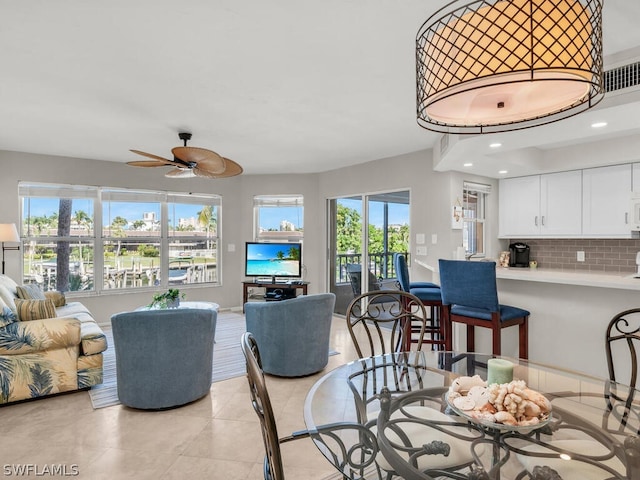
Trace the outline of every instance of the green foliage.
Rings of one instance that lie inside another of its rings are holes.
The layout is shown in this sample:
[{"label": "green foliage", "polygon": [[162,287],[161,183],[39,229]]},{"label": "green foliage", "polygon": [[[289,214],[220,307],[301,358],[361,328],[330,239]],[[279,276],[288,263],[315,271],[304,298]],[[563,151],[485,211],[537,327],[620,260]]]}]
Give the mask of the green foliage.
[{"label": "green foliage", "polygon": [[179,289],[168,289],[168,291],[161,293],[157,293],[153,295],[152,302],[149,304],[149,308],[167,308],[171,307],[174,303],[180,299],[184,299],[185,295],[184,293],[180,293]]},{"label": "green foliage", "polygon": [[151,245],[139,245],[137,249],[138,252],[141,256],[146,257],[159,257],[160,253],[159,249]]},{"label": "green foliage", "polygon": [[[352,253],[361,253],[361,243],[362,221],[361,215],[357,210],[338,204],[337,209],[337,254]],[[404,252],[408,251],[409,245],[409,225],[405,224],[396,229],[388,229],[388,252]],[[368,250],[372,254],[384,253],[384,232],[382,228],[371,224],[368,227]]]}]

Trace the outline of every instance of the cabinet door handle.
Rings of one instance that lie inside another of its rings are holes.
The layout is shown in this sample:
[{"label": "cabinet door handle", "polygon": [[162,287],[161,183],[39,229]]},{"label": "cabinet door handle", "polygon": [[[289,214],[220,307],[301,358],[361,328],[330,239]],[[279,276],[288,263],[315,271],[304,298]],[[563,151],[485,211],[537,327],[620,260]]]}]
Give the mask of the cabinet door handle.
[{"label": "cabinet door handle", "polygon": [[625,224],[628,224],[628,212],[625,212]]},{"label": "cabinet door handle", "polygon": [[538,216],[535,216],[534,221],[535,226],[538,226]]},{"label": "cabinet door handle", "polygon": [[541,219],[541,225],[544,226],[545,224],[545,216],[542,216]]}]

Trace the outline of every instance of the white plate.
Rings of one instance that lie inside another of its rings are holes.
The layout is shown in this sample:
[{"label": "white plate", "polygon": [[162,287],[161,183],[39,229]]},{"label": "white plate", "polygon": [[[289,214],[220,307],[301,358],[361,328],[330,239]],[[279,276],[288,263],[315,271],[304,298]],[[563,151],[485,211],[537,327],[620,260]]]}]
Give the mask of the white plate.
[{"label": "white plate", "polygon": [[465,411],[457,408],[449,397],[451,392],[447,392],[445,395],[445,400],[450,408],[459,415],[473,423],[501,431],[507,431],[525,434],[543,427],[551,420],[551,414],[545,419],[540,420],[539,424],[526,426],[515,426],[492,422],[486,420],[475,418]]},{"label": "white plate", "polygon": [[[535,466],[548,466],[557,471],[563,480],[600,480],[612,477],[607,471],[583,462],[569,459],[534,457],[521,454],[516,454],[517,458],[530,473]],[[608,452],[607,448],[595,441],[591,440],[558,440],[548,442],[549,444],[568,452],[581,454],[588,456],[606,455]],[[606,465],[624,476],[626,469],[620,460],[616,456],[601,463]],[[553,454],[555,452],[546,448],[542,445],[527,445],[522,450],[533,452],[547,452]]]}]

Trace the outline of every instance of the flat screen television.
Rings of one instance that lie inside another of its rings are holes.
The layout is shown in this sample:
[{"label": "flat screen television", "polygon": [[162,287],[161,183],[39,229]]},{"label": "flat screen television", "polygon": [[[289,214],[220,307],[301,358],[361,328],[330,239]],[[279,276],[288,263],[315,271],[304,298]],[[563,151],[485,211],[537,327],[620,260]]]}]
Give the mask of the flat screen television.
[{"label": "flat screen television", "polygon": [[302,264],[301,260],[302,252],[302,243],[294,243],[282,242],[276,243],[246,242],[245,269],[245,275],[256,277],[269,277],[274,284],[277,278],[299,278],[302,274]]}]

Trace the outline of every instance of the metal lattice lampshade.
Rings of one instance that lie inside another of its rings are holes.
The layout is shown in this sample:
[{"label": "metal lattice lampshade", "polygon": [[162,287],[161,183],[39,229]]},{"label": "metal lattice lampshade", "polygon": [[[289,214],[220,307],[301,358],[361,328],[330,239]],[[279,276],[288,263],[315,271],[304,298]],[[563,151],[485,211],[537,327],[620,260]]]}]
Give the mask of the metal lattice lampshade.
[{"label": "metal lattice lampshade", "polygon": [[602,68],[602,0],[479,0],[453,2],[428,19],[419,30],[416,41],[417,77],[417,115],[419,125],[427,129],[445,133],[489,133],[520,129],[557,121],[591,108],[604,97]]}]

